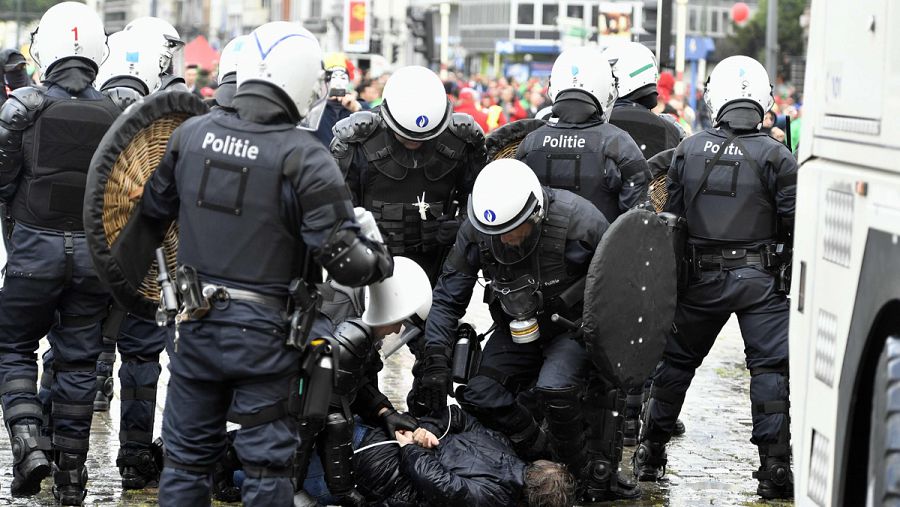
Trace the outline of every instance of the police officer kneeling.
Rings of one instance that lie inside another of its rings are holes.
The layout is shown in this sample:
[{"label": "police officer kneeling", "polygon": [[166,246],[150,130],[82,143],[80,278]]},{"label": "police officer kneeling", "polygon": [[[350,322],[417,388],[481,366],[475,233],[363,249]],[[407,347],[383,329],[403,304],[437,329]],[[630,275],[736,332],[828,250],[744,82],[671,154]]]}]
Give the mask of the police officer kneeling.
[{"label": "police officer kneeling", "polygon": [[[585,275],[598,244],[609,225],[601,212],[586,200],[570,192],[541,186],[533,171],[522,162],[506,158],[488,164],[476,180],[468,208],[468,222],[464,222],[433,295],[433,304],[426,326],[425,365],[421,381],[422,393],[433,411],[445,406],[450,384],[450,350],[456,325],[466,310],[480,269],[490,282],[487,299],[496,328],[487,343],[477,375],[456,393],[461,406],[489,427],[507,435],[519,455],[527,461],[549,456],[551,452],[576,476],[583,496],[597,499],[618,497],[617,460],[594,446],[610,447],[604,436],[587,437],[593,430],[585,421],[582,400],[592,362],[572,330],[551,320],[554,312],[569,320],[578,320],[582,310],[583,287],[578,283]],[[545,431],[532,412],[517,401],[517,394],[534,387],[549,431]],[[596,469],[608,472],[598,478]]]},{"label": "police officer kneeling", "polygon": [[295,421],[285,405],[299,371],[300,350],[284,346],[287,332],[284,312],[287,307],[289,283],[299,276],[307,248],[337,282],[350,286],[366,285],[391,275],[392,261],[384,248],[360,235],[340,172],[329,153],[310,132],[295,128],[321,92],[322,53],[314,36],[297,23],[275,22],[258,27],[250,36],[249,50],[241,53],[237,71],[238,89],[233,102],[235,115],[220,110],[188,120],[175,131],[160,166],[146,184],[139,210],[145,217],[162,222],[179,219],[178,263],[188,292],[200,292],[212,304],[205,315],[186,304],[176,320],[173,339],[167,344],[171,374],[162,430],[167,457],[160,481],[160,505],[210,505],[210,470],[226,450],[226,419],[242,424],[233,443],[247,473],[242,492],[244,505],[292,505],[291,461],[298,444]]},{"label": "police officer kneeling", "polygon": [[[720,62],[709,77],[705,98],[717,126],[688,138],[679,145],[668,173],[668,201],[665,211],[686,217],[691,278],[680,295],[674,323],[675,333],[669,336],[662,365],[653,382],[647,419],[642,430],[640,447],[635,454],[635,474],[642,480],[657,480],[666,463],[665,444],[669,439],[692,378],[731,314],[736,313],[740,324],[751,378],[750,391],[753,419],[752,442],[758,446],[762,466],[754,475],[759,481],[758,494],[765,498],[790,498],[793,487],[790,466],[788,379],[788,306],[783,269],[790,260],[788,251],[795,209],[796,161],[787,148],[758,130],[764,114],[772,105],[773,99],[767,73],[759,63],[749,57],[733,56]],[[776,243],[786,247],[779,253]]]}]

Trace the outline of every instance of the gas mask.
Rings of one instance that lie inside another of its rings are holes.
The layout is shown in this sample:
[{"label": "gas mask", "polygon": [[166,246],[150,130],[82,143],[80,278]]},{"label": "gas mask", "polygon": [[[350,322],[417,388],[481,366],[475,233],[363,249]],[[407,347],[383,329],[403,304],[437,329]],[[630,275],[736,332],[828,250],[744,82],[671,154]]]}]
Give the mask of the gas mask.
[{"label": "gas mask", "polygon": [[494,295],[499,301],[503,313],[511,318],[509,326],[513,342],[521,344],[533,342],[541,337],[537,317],[543,309],[543,295],[539,288],[540,284],[533,275],[527,274],[509,282],[499,281],[492,281]]}]

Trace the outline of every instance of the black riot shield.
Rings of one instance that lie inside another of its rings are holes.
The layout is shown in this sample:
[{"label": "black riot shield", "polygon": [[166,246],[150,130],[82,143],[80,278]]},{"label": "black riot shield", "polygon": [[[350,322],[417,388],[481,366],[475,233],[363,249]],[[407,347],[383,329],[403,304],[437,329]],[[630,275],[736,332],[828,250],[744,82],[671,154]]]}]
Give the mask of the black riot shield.
[{"label": "black riot shield", "polygon": [[631,210],[618,218],[605,233],[591,262],[586,281],[583,322],[585,345],[593,362],[603,375],[620,387],[627,389],[639,388],[653,372],[663,353],[667,335],[672,325],[676,302],[676,264],[669,229],[654,213],[644,210]]},{"label": "black riot shield", "polygon": [[515,158],[516,149],[528,134],[545,124],[544,120],[532,119],[523,119],[514,122],[508,123],[489,133],[485,138],[485,143],[488,162],[505,158]]},{"label": "black riot shield", "polygon": [[92,159],[87,179],[84,212],[84,224],[87,241],[98,276],[121,306],[134,314],[153,321],[159,298],[159,288],[154,250],[163,245],[171,276],[173,280],[177,247],[177,224],[161,223],[132,212],[140,200],[144,185],[156,169],[165,152],[168,141],[175,129],[190,117],[206,113],[209,109],[200,98],[188,92],[170,91],[153,94],[127,108],[112,125],[103,138]]}]

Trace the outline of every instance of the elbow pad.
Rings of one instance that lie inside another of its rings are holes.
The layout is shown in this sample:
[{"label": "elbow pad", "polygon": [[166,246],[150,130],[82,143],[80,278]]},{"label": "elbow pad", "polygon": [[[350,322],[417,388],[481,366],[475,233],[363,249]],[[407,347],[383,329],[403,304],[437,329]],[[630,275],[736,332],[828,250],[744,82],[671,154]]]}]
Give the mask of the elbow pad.
[{"label": "elbow pad", "polygon": [[352,230],[346,229],[341,229],[332,232],[326,243],[322,247],[321,252],[317,260],[337,283],[351,287],[365,286],[385,279],[393,274],[393,259],[384,244],[365,240]]}]

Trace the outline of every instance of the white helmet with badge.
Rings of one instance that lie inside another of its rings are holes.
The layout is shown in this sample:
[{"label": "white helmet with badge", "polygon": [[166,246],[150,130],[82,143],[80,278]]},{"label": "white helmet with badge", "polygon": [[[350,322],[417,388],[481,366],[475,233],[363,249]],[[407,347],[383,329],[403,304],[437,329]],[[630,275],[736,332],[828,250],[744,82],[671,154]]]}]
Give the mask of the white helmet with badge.
[{"label": "white helmet with badge", "polygon": [[523,162],[515,159],[498,159],[485,166],[475,180],[472,193],[468,203],[468,217],[473,226],[480,232],[490,235],[502,235],[514,229],[529,219],[539,221],[544,215],[544,196],[542,187],[537,177],[531,168]]},{"label": "white helmet with badge", "polygon": [[53,64],[62,59],[75,57],[91,62],[95,68],[99,68],[106,56],[108,51],[106,43],[107,37],[101,19],[95,11],[82,3],[69,1],[56,4],[45,12],[40,21],[36,30],[32,34],[31,54],[36,63],[43,69],[44,76]]},{"label": "white helmet with badge", "polygon": [[611,66],[617,82],[618,97],[625,97],[644,88],[651,88],[655,92],[659,74],[657,62],[651,50],[641,43],[628,41],[614,42],[604,50],[603,54]]},{"label": "white helmet with badge", "polygon": [[228,42],[222,50],[219,62],[219,66],[218,75],[220,79],[228,74],[237,72],[238,62],[240,53],[249,42],[250,38],[246,35],[240,35]]},{"label": "white helmet with badge", "polygon": [[176,29],[168,22],[160,18],[154,17],[142,17],[134,20],[127,24],[124,31],[137,30],[144,31],[152,35],[153,40],[159,59],[159,72],[163,73],[167,72],[172,61],[185,44]]},{"label": "white helmet with badge", "polygon": [[404,138],[416,141],[424,141],[435,138],[445,130],[452,119],[453,109],[447,97],[443,84],[440,79],[433,71],[421,66],[408,66],[399,69],[390,76],[383,90],[382,117],[390,129]]},{"label": "white helmet with badge", "polygon": [[773,106],[774,100],[768,74],[763,66],[755,59],[745,56],[738,55],[729,57],[718,63],[710,75],[705,86],[704,99],[708,107],[712,119],[717,121],[721,112],[726,105],[739,101],[746,101],[756,104],[760,109],[760,114],[763,115]]},{"label": "white helmet with badge", "polygon": [[117,32],[109,36],[109,43],[110,53],[98,72],[96,83],[101,87],[112,78],[123,76],[132,76],[141,81],[147,88],[144,95],[151,93],[158,88],[160,81],[156,48],[148,44],[149,34],[142,30],[131,30]]},{"label": "white helmet with badge", "polygon": [[[275,21],[259,26],[249,36],[248,47],[240,52],[237,71],[237,80],[238,90],[246,82],[264,82],[273,85],[284,92],[294,105],[299,116],[303,118],[307,116],[312,105],[324,95],[324,73],[321,47],[316,37],[299,23],[280,21]],[[318,121],[308,123],[304,128],[316,131]]]},{"label": "white helmet with badge", "polygon": [[554,63],[551,72],[549,91],[549,98],[555,103],[560,93],[570,90],[578,90],[584,92],[592,97],[601,111],[604,121],[608,121],[617,97],[617,91],[614,76],[608,62],[599,48],[586,46],[567,49],[561,53]]}]

